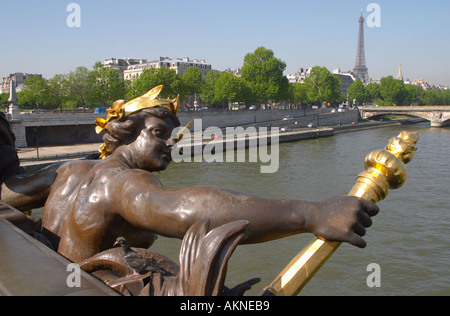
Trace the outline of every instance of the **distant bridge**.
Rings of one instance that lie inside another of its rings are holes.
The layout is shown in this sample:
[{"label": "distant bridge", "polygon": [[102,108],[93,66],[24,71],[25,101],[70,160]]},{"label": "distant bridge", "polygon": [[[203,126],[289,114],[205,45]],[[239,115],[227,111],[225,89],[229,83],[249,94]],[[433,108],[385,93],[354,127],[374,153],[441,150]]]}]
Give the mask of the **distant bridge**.
[{"label": "distant bridge", "polygon": [[450,106],[383,106],[377,107],[369,106],[358,107],[361,117],[364,119],[373,118],[378,116],[387,115],[406,115],[418,117],[423,118],[431,122],[431,127],[442,127],[450,125]]}]

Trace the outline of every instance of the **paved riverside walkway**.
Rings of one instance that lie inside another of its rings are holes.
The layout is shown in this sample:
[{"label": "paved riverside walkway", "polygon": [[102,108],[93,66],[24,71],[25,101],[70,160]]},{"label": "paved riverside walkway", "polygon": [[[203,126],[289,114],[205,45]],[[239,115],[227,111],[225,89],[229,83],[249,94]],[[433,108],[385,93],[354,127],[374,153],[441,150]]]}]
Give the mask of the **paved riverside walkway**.
[{"label": "paved riverside walkway", "polygon": [[[89,155],[97,153],[101,143],[95,144],[84,144],[65,146],[52,146],[35,148],[31,147],[18,149],[19,158],[22,166],[45,163],[70,160],[83,158]],[[311,138],[324,137],[333,135],[333,129],[324,127],[317,128],[293,130],[279,134],[279,138],[280,142],[294,141]],[[181,147],[191,146],[193,147],[199,145],[203,146],[213,140],[203,140],[201,135],[193,135],[192,139],[194,140],[199,137],[202,142],[198,144],[194,142],[191,144],[186,142]],[[248,143],[249,136],[247,134],[246,136],[237,138],[236,140],[230,140],[234,142],[240,141],[245,139]],[[226,137],[219,142],[225,143],[230,142]],[[249,137],[254,138],[254,136]]]},{"label": "paved riverside walkway", "polygon": [[[18,148],[18,155],[22,166],[39,163],[46,162],[53,162],[72,159],[78,159],[97,152],[102,143],[94,144],[83,144],[63,146],[48,146],[36,148],[37,147]],[[39,154],[39,160],[36,159]]]}]

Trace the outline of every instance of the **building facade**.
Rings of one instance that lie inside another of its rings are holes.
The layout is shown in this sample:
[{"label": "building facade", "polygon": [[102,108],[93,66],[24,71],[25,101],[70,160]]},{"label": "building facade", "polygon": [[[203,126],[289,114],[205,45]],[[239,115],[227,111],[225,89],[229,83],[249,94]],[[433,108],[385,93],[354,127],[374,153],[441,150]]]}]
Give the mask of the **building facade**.
[{"label": "building facade", "polygon": [[31,76],[37,76],[42,77],[42,74],[36,74],[20,73],[16,73],[14,74],[10,74],[9,77],[4,77],[2,81],[1,88],[1,93],[10,93],[11,81],[14,80],[16,85],[16,92],[19,92],[23,90],[25,80],[29,78]]},{"label": "building facade", "polygon": [[340,69],[334,69],[332,73],[334,75],[340,79],[341,84],[339,89],[342,94],[346,96],[347,96],[347,92],[349,87],[358,79],[352,72],[341,72]]},{"label": "building facade", "polygon": [[211,65],[207,64],[205,60],[202,60],[186,58],[181,58],[174,59],[167,57],[161,57],[157,60],[153,61],[148,61],[144,59],[134,59],[130,58],[118,59],[112,58],[104,61],[104,66],[116,69],[122,73],[125,80],[131,80],[140,76],[144,69],[167,67],[167,68],[175,70],[178,75],[183,75],[189,67],[194,67],[200,70],[203,78],[208,74],[211,69]]},{"label": "building facade", "polygon": [[138,58],[127,58],[127,57],[122,59],[114,58],[106,59],[103,64],[103,67],[106,67],[117,70],[122,76],[124,75],[124,71],[129,67],[135,65],[142,64],[147,62],[147,60]]}]

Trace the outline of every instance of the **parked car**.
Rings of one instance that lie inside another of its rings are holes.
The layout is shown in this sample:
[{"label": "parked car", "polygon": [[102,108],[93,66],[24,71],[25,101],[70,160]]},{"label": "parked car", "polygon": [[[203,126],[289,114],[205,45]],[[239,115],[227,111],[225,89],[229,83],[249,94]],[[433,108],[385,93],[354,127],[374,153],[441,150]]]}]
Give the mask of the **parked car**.
[{"label": "parked car", "polygon": [[314,123],[308,123],[308,127],[311,128],[315,127],[318,125]]}]

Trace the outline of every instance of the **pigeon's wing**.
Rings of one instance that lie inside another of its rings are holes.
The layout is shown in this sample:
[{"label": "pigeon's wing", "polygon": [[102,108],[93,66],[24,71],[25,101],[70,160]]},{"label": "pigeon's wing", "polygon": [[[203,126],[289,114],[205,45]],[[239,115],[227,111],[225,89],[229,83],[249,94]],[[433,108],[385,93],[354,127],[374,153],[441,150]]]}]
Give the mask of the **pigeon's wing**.
[{"label": "pigeon's wing", "polygon": [[138,253],[137,252],[131,251],[124,256],[124,259],[125,263],[133,269],[135,270],[139,270],[144,268],[146,263],[145,257]]}]

